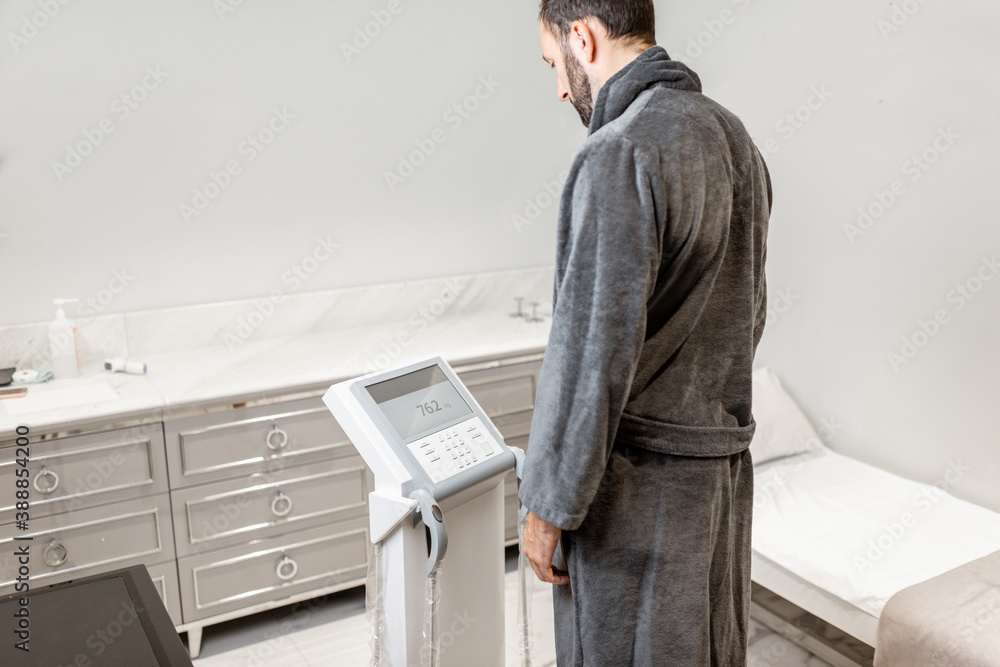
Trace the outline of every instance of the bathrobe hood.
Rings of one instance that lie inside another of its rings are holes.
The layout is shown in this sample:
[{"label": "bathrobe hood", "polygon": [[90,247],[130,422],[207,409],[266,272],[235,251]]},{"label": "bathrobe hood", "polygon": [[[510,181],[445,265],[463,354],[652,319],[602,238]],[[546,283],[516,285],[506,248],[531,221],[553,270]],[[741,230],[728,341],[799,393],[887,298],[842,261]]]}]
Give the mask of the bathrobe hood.
[{"label": "bathrobe hood", "polygon": [[589,129],[589,134],[593,134],[605,125],[621,116],[642,92],[652,86],[669,88],[700,93],[702,89],[701,81],[697,74],[684,64],[671,59],[666,50],[659,46],[654,46],[643,52],[632,62],[609,79],[601,89],[596,99]]}]

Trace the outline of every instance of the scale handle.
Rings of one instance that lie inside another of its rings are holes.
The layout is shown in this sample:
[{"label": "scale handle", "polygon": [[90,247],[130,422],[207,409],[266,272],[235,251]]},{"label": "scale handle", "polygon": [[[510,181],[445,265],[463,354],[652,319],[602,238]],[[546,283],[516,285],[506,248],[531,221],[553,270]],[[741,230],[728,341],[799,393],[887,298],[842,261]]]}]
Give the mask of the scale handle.
[{"label": "scale handle", "polygon": [[438,568],[446,553],[448,544],[447,533],[443,513],[431,494],[425,490],[419,489],[410,494],[410,498],[417,501],[422,522],[429,528],[431,536],[430,553],[428,560],[427,572],[428,576]]},{"label": "scale handle", "polygon": [[[509,447],[509,448],[515,459],[515,475],[519,482],[523,479],[523,471],[526,458],[526,454],[521,448],[515,447]],[[519,526],[521,522],[523,522],[528,512],[527,507],[520,505],[518,516]]]},{"label": "scale handle", "polygon": [[523,471],[526,458],[526,454],[521,448],[508,446],[508,448],[514,456],[515,460],[515,474],[519,482],[523,477]]}]

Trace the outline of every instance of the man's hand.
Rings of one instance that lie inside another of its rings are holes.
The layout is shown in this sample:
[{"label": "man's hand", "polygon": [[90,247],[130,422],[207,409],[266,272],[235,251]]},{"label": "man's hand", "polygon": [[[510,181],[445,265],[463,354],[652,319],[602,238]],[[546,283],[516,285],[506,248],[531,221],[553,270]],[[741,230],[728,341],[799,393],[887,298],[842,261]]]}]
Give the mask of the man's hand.
[{"label": "man's hand", "polygon": [[561,535],[561,529],[556,526],[545,521],[529,511],[523,539],[524,553],[536,574],[541,581],[560,585],[568,585],[570,581],[568,575],[560,570],[554,570],[552,560]]}]

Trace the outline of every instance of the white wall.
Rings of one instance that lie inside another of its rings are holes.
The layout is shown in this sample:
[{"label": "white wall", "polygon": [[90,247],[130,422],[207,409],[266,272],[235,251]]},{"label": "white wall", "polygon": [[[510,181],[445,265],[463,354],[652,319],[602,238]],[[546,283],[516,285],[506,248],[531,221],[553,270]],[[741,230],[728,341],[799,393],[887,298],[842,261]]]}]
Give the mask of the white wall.
[{"label": "white wall", "polygon": [[[113,272],[124,268],[129,286],[103,307],[110,312],[254,297],[276,290],[300,291],[552,264],[555,205],[550,205],[528,226],[516,229],[512,217],[525,212],[527,198],[547,200],[543,185],[564,171],[585,132],[572,109],[555,101],[555,79],[541,60],[534,3],[496,4],[458,0],[375,0],[279,2],[275,0],[76,0],[66,3],[31,39],[10,41],[46,0],[13,0],[0,3],[0,230],[0,256],[4,278],[0,325],[52,319],[52,296],[96,298],[109,286],[121,288]],[[242,170],[204,212],[186,222],[178,209],[232,159]],[[446,139],[405,182],[391,192],[383,175],[439,128]],[[53,165],[106,118],[114,128],[75,171],[57,174]],[[267,126],[275,106],[296,116],[252,162],[240,143]],[[304,281],[287,272],[314,252],[320,235],[341,246]],[[115,100],[142,82],[148,66],[167,74],[134,110]],[[366,27],[379,34],[349,60],[341,48]],[[466,118],[448,109],[479,92]],[[500,85],[491,90],[480,85],[480,77]],[[220,15],[215,6],[239,5]]]},{"label": "white wall", "polygon": [[[992,420],[1000,410],[1000,275],[980,285],[975,282],[984,258],[1000,258],[1000,39],[1000,4],[995,0],[895,1],[900,11],[918,9],[892,31],[893,4],[862,0],[660,2],[659,40],[702,75],[707,93],[739,113],[767,155],[775,191],[767,270],[774,313],[758,352],[758,365],[772,365],[817,425],[823,420],[835,420],[834,448],[924,482],[943,481],[952,493],[1000,510],[1000,438]],[[869,208],[898,179],[896,201],[852,242],[844,226],[858,223],[859,207]],[[926,172],[908,161],[933,145],[940,130],[950,130],[958,137]],[[797,128],[781,120],[809,101],[814,88],[833,94],[824,104],[814,97],[809,119]],[[919,322],[933,320],[938,310],[946,322],[924,340]],[[902,356],[904,336],[922,343],[911,360]],[[970,281],[979,291],[971,301],[951,290]],[[731,24],[711,25],[728,8]],[[702,30],[703,53],[689,46]],[[897,353],[902,361],[891,363],[888,354]]]},{"label": "white wall", "polygon": [[[247,0],[221,20],[209,0],[72,1],[16,54],[6,35],[38,6],[31,0],[0,3],[0,235],[0,260],[3,264],[2,324],[49,319],[51,297],[99,295],[120,268],[135,276],[106,312],[249,297],[292,288],[282,277],[313,250],[320,234],[342,245],[299,289],[305,290],[551,263],[555,206],[518,234],[511,220],[567,165],[583,134],[572,108],[554,102],[554,77],[538,57],[534,2],[401,1],[402,12],[349,64],[339,46],[388,1],[294,2]],[[775,368],[815,422],[833,419],[837,449],[927,483],[942,480],[949,469],[966,467],[951,492],[1000,510],[1000,442],[992,423],[999,398],[1000,279],[987,282],[970,302],[948,295],[1000,250],[997,189],[1000,182],[1000,5],[994,0],[803,1],[779,0],[658,1],[660,43],[701,73],[707,93],[739,113],[766,154],[776,189],[767,268],[774,314],[757,359]],[[201,215],[185,225],[177,207],[229,159],[243,160],[237,145],[266,123],[274,106],[287,107],[296,119]],[[448,140],[397,192],[390,192],[382,175],[438,126],[447,131]],[[115,131],[61,183],[50,165],[104,117],[115,118]],[[152,64],[170,75],[128,119],[117,121],[110,107]],[[503,85],[455,130],[441,116],[491,75]],[[946,321],[908,363],[893,366],[887,358],[941,310]],[[844,230],[899,180],[893,205],[852,241]],[[917,181],[909,161],[950,129],[958,138]],[[807,120],[795,128],[783,116],[798,111]],[[896,6],[901,26],[888,33]]]}]

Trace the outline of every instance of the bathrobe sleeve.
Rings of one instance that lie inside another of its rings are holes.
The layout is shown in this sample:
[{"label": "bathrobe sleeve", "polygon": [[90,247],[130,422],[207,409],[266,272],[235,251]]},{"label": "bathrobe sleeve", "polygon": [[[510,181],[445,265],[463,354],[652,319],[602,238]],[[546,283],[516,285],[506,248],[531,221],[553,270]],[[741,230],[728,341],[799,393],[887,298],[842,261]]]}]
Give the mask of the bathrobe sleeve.
[{"label": "bathrobe sleeve", "polygon": [[587,146],[574,163],[561,204],[572,209],[567,229],[559,228],[555,298],[551,332],[541,370],[520,497],[524,505],[539,517],[568,531],[580,526],[601,481],[633,379],[645,337],[647,304],[654,286],[661,256],[657,206],[661,200],[642,152],[620,136],[611,136]]}]

